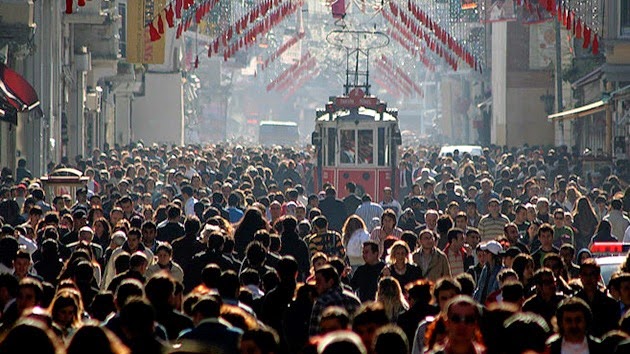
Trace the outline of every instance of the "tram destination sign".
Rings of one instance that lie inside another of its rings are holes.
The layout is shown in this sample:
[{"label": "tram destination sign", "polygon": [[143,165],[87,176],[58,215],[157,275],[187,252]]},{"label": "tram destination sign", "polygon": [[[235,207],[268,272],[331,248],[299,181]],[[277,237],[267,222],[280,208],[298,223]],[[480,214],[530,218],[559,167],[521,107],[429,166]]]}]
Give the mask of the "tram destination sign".
[{"label": "tram destination sign", "polygon": [[376,109],[379,101],[376,97],[372,96],[365,96],[365,93],[361,89],[355,88],[349,92],[348,96],[340,96],[336,97],[334,103],[337,108],[352,108],[363,107],[367,108]]}]

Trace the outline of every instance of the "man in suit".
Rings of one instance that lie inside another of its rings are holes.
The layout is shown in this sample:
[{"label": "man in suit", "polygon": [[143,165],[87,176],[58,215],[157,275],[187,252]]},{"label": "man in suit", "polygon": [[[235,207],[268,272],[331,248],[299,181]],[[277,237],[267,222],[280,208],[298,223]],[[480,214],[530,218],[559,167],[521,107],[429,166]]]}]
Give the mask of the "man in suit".
[{"label": "man in suit", "polygon": [[195,323],[195,327],[184,332],[179,336],[178,340],[185,348],[188,344],[206,347],[209,349],[220,349],[216,352],[221,352],[227,354],[235,354],[239,352],[239,345],[240,339],[243,333],[240,329],[233,327],[226,321],[220,318],[221,299],[213,295],[204,296],[204,297],[195,304],[192,309],[193,322]]},{"label": "man in suit", "polygon": [[565,300],[559,305],[556,314],[559,329],[559,333],[548,340],[549,353],[553,354],[568,353],[602,353],[601,344],[599,339],[590,336],[587,329],[591,327],[592,315],[591,310],[584,300],[576,297],[572,297]]},{"label": "man in suit", "polygon": [[341,200],[336,197],[336,192],[335,188],[331,186],[325,190],[325,198],[319,202],[319,208],[324,216],[328,219],[330,229],[335,231],[340,232],[345,221],[347,216],[346,213],[346,209],[344,204]]},{"label": "man in suit", "polygon": [[344,206],[345,206],[347,215],[351,215],[355,213],[357,209],[362,202],[360,198],[355,194],[356,190],[356,184],[353,182],[347,182],[345,186],[346,190],[347,190],[348,194],[343,200]]}]

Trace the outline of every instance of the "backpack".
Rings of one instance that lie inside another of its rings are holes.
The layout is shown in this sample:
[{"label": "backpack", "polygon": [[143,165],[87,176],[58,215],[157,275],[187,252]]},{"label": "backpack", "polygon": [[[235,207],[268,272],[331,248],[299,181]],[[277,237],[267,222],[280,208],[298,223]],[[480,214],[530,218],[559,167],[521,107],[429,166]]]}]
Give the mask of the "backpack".
[{"label": "backpack", "polygon": [[347,256],[352,257],[358,257],[356,258],[362,257],[363,243],[369,240],[369,234],[364,230],[359,229],[354,232],[351,236],[346,248],[346,252]]}]

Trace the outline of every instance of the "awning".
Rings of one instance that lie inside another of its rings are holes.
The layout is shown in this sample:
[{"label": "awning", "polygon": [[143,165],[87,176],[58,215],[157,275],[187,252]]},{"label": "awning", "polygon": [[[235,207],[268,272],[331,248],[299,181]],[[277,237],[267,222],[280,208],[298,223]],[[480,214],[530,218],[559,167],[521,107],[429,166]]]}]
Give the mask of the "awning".
[{"label": "awning", "polygon": [[606,104],[603,100],[599,100],[599,101],[573,109],[547,116],[548,120],[563,119],[570,119],[577,118],[593,114],[604,110]]},{"label": "awning", "polygon": [[[40,102],[35,90],[27,80],[19,74],[8,67],[4,64],[0,62],[0,98],[19,112],[29,111],[39,106]],[[15,124],[17,123],[17,119],[15,119]]]}]

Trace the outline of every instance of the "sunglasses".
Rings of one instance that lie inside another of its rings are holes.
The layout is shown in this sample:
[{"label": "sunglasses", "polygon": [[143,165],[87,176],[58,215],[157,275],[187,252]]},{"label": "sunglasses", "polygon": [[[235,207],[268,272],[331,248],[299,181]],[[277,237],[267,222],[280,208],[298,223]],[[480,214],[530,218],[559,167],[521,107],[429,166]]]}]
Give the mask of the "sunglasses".
[{"label": "sunglasses", "polygon": [[470,325],[470,324],[474,324],[476,321],[476,317],[472,315],[467,316],[457,315],[451,315],[448,320],[454,323],[462,323]]}]

